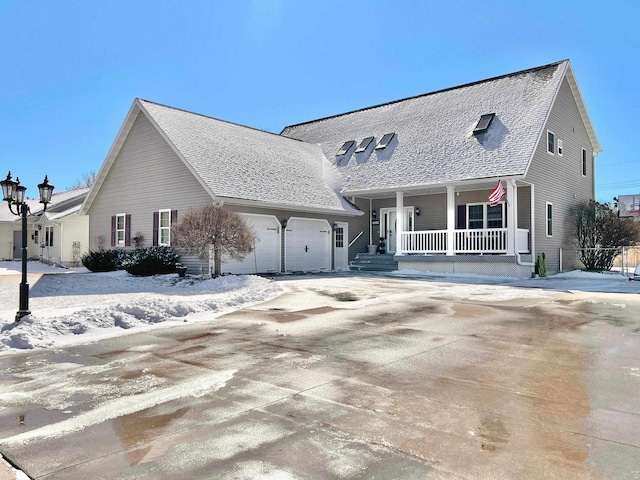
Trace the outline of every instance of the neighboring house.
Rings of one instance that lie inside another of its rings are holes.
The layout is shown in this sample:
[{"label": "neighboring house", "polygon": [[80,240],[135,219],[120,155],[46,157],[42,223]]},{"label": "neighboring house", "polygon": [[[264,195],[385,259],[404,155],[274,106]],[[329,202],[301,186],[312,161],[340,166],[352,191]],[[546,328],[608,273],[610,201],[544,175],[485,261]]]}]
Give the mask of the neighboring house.
[{"label": "neighboring house", "polygon": [[[39,259],[45,262],[73,266],[79,265],[81,255],[89,250],[89,218],[78,213],[90,189],[84,188],[52,194],[51,202],[44,213],[42,204],[37,200],[27,200],[32,215],[28,217],[28,254],[29,258]],[[10,212],[5,201],[0,206],[0,258],[19,260],[22,254],[21,219]]]},{"label": "neighboring house", "polygon": [[629,217],[633,218],[635,222],[640,222],[640,195],[619,195],[616,200],[618,212],[619,217],[625,218]]},{"label": "neighboring house", "polygon": [[[601,149],[568,59],[549,65],[292,126],[276,135],[136,98],[81,211],[90,216],[90,247],[108,246],[132,247],[131,235],[139,232],[154,243],[170,243],[170,227],[185,210],[211,201],[245,215],[258,235],[255,252],[241,262],[227,262],[222,270],[234,273],[345,270],[349,261],[383,238],[387,252],[393,253],[400,268],[443,272],[476,273],[530,277],[537,254],[545,253],[550,274],[560,269],[560,249],[573,243],[567,217],[573,204],[594,198],[594,159]],[[507,193],[493,207],[487,198],[499,181]],[[579,265],[577,260],[564,259],[565,268]],[[192,270],[199,266],[194,259],[187,259]]]}]

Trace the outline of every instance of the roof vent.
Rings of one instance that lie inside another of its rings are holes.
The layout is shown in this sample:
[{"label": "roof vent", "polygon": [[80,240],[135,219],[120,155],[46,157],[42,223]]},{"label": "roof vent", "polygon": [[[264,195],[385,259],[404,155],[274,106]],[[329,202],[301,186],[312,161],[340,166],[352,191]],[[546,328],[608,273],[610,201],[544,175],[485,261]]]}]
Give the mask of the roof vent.
[{"label": "roof vent", "polygon": [[375,148],[376,149],[383,149],[387,147],[389,143],[394,139],[395,133],[386,133],[381,139]]},{"label": "roof vent", "polygon": [[366,137],[360,144],[356,150],[355,149],[355,153],[359,153],[363,152],[368,148],[372,141],[373,141],[374,137]]},{"label": "roof vent", "polygon": [[340,156],[344,155],[354,146],[356,142],[353,140],[344,143],[343,145],[337,153],[336,156]]},{"label": "roof vent", "polygon": [[488,129],[492,121],[495,116],[495,113],[491,113],[489,114],[485,114],[481,116],[473,131],[473,134],[476,134],[484,132]]}]

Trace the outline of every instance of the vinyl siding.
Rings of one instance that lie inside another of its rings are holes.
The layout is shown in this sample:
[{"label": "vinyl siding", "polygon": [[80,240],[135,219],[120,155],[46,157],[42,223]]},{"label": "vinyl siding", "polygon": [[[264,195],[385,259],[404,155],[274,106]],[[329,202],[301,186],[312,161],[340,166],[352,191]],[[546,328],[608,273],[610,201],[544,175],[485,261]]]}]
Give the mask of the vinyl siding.
[{"label": "vinyl siding", "polygon": [[[594,198],[594,180],[593,149],[570,88],[565,78],[562,84],[541,137],[525,179],[535,185],[535,202],[536,254],[545,253],[548,272],[552,274],[559,271],[559,249],[564,248],[563,269],[569,269],[583,267],[575,258],[575,243],[570,215],[571,208],[579,202],[587,201]],[[553,237],[546,237],[546,202],[553,203]],[[547,130],[553,131],[556,138],[556,152],[553,156],[547,152]],[[582,176],[581,148],[587,149],[587,176]],[[563,140],[563,156],[557,154],[557,139]]]},{"label": "vinyl siding", "polygon": [[212,199],[184,164],[142,113],[139,113],[132,127],[91,206],[88,211],[90,230],[89,244],[91,249],[102,247],[111,249],[111,216],[123,213],[131,214],[131,238],[139,231],[145,236],[144,246],[151,246],[153,242],[153,212],[163,209],[177,210],[179,219],[180,213],[211,201]]},{"label": "vinyl siding", "polygon": [[80,242],[80,256],[89,250],[89,217],[85,215],[71,215],[61,221],[60,238],[60,261],[66,265],[73,265],[73,242]]}]

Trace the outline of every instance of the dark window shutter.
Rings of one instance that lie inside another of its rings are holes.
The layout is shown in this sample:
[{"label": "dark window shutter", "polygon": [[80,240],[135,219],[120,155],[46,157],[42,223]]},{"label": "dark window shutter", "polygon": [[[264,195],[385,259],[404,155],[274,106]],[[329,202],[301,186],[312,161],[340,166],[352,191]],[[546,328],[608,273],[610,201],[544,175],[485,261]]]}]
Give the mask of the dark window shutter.
[{"label": "dark window shutter", "polygon": [[157,212],[153,212],[153,232],[152,243],[153,247],[158,245],[159,227],[159,212],[155,211]]},{"label": "dark window shutter", "polygon": [[457,208],[457,214],[456,229],[465,229],[466,227],[466,205],[458,205]]},{"label": "dark window shutter", "polygon": [[125,246],[130,246],[131,244],[131,214],[126,214],[125,217]]},{"label": "dark window shutter", "polygon": [[171,225],[178,222],[177,221],[178,211],[176,210],[171,210]]},{"label": "dark window shutter", "polygon": [[116,216],[112,216],[111,219],[111,247],[115,246],[116,240]]}]

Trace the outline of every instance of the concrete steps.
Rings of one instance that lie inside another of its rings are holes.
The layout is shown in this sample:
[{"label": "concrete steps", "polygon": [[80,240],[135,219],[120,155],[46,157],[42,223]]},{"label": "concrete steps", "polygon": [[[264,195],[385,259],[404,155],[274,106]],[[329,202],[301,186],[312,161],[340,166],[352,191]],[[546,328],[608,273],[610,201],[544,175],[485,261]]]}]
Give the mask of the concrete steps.
[{"label": "concrete steps", "polygon": [[349,263],[350,270],[357,271],[393,271],[398,269],[398,263],[393,260],[394,254],[378,254],[358,253],[356,257]]}]

